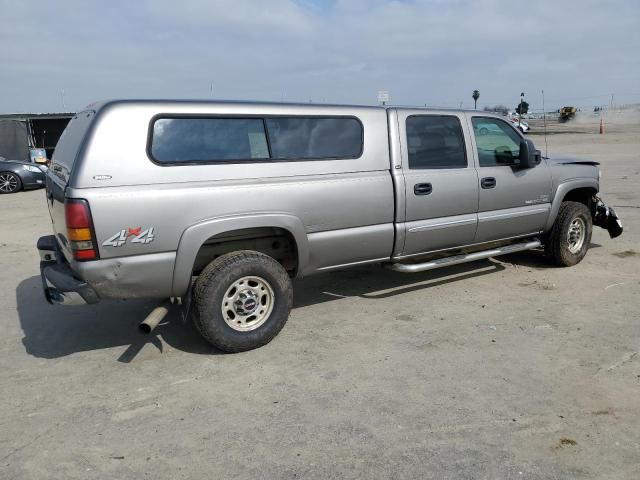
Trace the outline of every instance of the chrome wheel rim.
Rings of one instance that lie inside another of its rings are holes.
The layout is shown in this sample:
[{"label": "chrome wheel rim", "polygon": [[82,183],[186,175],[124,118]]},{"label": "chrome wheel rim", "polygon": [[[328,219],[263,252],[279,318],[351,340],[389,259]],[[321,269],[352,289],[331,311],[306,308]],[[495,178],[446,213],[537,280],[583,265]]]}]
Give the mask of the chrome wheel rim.
[{"label": "chrome wheel rim", "polygon": [[222,303],[222,314],[224,319],[228,326],[237,331],[245,332],[257,329],[267,321],[273,309],[275,296],[272,288],[268,282],[261,277],[253,276],[247,276],[234,281],[230,287],[225,292]]},{"label": "chrome wheel rim", "polygon": [[569,251],[573,254],[575,254],[579,252],[583,246],[585,240],[586,232],[586,226],[584,220],[581,218],[575,218],[571,223],[569,227],[567,235],[568,247]]},{"label": "chrome wheel rim", "polygon": [[17,190],[18,180],[16,176],[12,174],[8,174],[0,174],[0,191],[4,193],[11,193]]}]

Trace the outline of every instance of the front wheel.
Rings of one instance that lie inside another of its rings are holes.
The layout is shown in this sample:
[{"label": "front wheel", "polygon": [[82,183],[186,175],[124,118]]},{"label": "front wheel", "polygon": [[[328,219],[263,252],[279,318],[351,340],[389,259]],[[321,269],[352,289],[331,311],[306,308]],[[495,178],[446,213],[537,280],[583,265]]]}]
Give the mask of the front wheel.
[{"label": "front wheel", "polygon": [[0,172],[0,194],[6,194],[18,192],[22,186],[21,180],[19,176],[11,172]]},{"label": "front wheel", "polygon": [[584,204],[570,201],[566,201],[561,204],[556,220],[550,233],[545,246],[546,253],[557,265],[564,266],[573,266],[580,262],[586,254],[591,240],[592,230],[592,219],[590,211]]},{"label": "front wheel", "polygon": [[273,339],[284,326],[289,316],[293,297],[291,280],[285,269],[274,259],[262,253],[251,251],[238,251],[221,256],[212,261],[201,273],[194,286],[194,295],[193,316],[195,325],[203,337],[218,349],[229,352],[239,352],[253,349],[264,345]]}]

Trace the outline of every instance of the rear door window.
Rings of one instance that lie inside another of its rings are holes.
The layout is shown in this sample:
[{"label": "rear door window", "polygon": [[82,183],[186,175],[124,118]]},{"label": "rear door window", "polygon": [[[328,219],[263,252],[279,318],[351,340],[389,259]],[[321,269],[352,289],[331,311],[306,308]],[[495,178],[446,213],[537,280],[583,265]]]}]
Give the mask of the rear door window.
[{"label": "rear door window", "polygon": [[415,115],[407,118],[406,122],[409,169],[438,169],[461,168],[467,167],[467,161],[463,134],[460,120],[454,116],[424,115]]},{"label": "rear door window", "polygon": [[154,121],[151,143],[151,156],[158,163],[187,163],[245,161],[265,159],[269,159],[269,153],[264,126],[264,121],[260,118],[159,118]]}]

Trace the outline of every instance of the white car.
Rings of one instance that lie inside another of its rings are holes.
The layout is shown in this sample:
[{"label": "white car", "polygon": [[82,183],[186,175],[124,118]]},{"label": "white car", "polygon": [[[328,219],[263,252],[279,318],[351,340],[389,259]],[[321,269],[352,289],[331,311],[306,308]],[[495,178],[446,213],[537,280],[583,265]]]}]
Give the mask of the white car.
[{"label": "white car", "polygon": [[522,120],[516,115],[512,116],[509,116],[508,119],[510,120],[514,127],[518,128],[523,134],[525,134],[529,132],[530,128],[528,123]]}]

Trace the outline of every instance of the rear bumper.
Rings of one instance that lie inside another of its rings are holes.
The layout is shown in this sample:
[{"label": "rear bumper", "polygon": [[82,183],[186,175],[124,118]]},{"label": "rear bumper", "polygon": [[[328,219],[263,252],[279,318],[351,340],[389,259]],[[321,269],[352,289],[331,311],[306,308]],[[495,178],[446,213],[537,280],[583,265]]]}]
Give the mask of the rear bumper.
[{"label": "rear bumper", "polygon": [[54,236],[50,235],[38,238],[37,247],[41,257],[40,270],[44,296],[49,303],[54,304],[72,305],[93,304],[100,302],[100,298],[93,288],[75,274],[60,251]]},{"label": "rear bumper", "polygon": [[54,235],[39,238],[37,247],[40,253],[42,282],[45,296],[50,303],[61,304],[97,303],[101,299],[150,298],[167,298],[173,296],[182,296],[184,292],[174,294],[172,288],[173,275],[175,262],[175,252],[165,252],[104,259],[84,262],[68,262],[61,251]]}]

